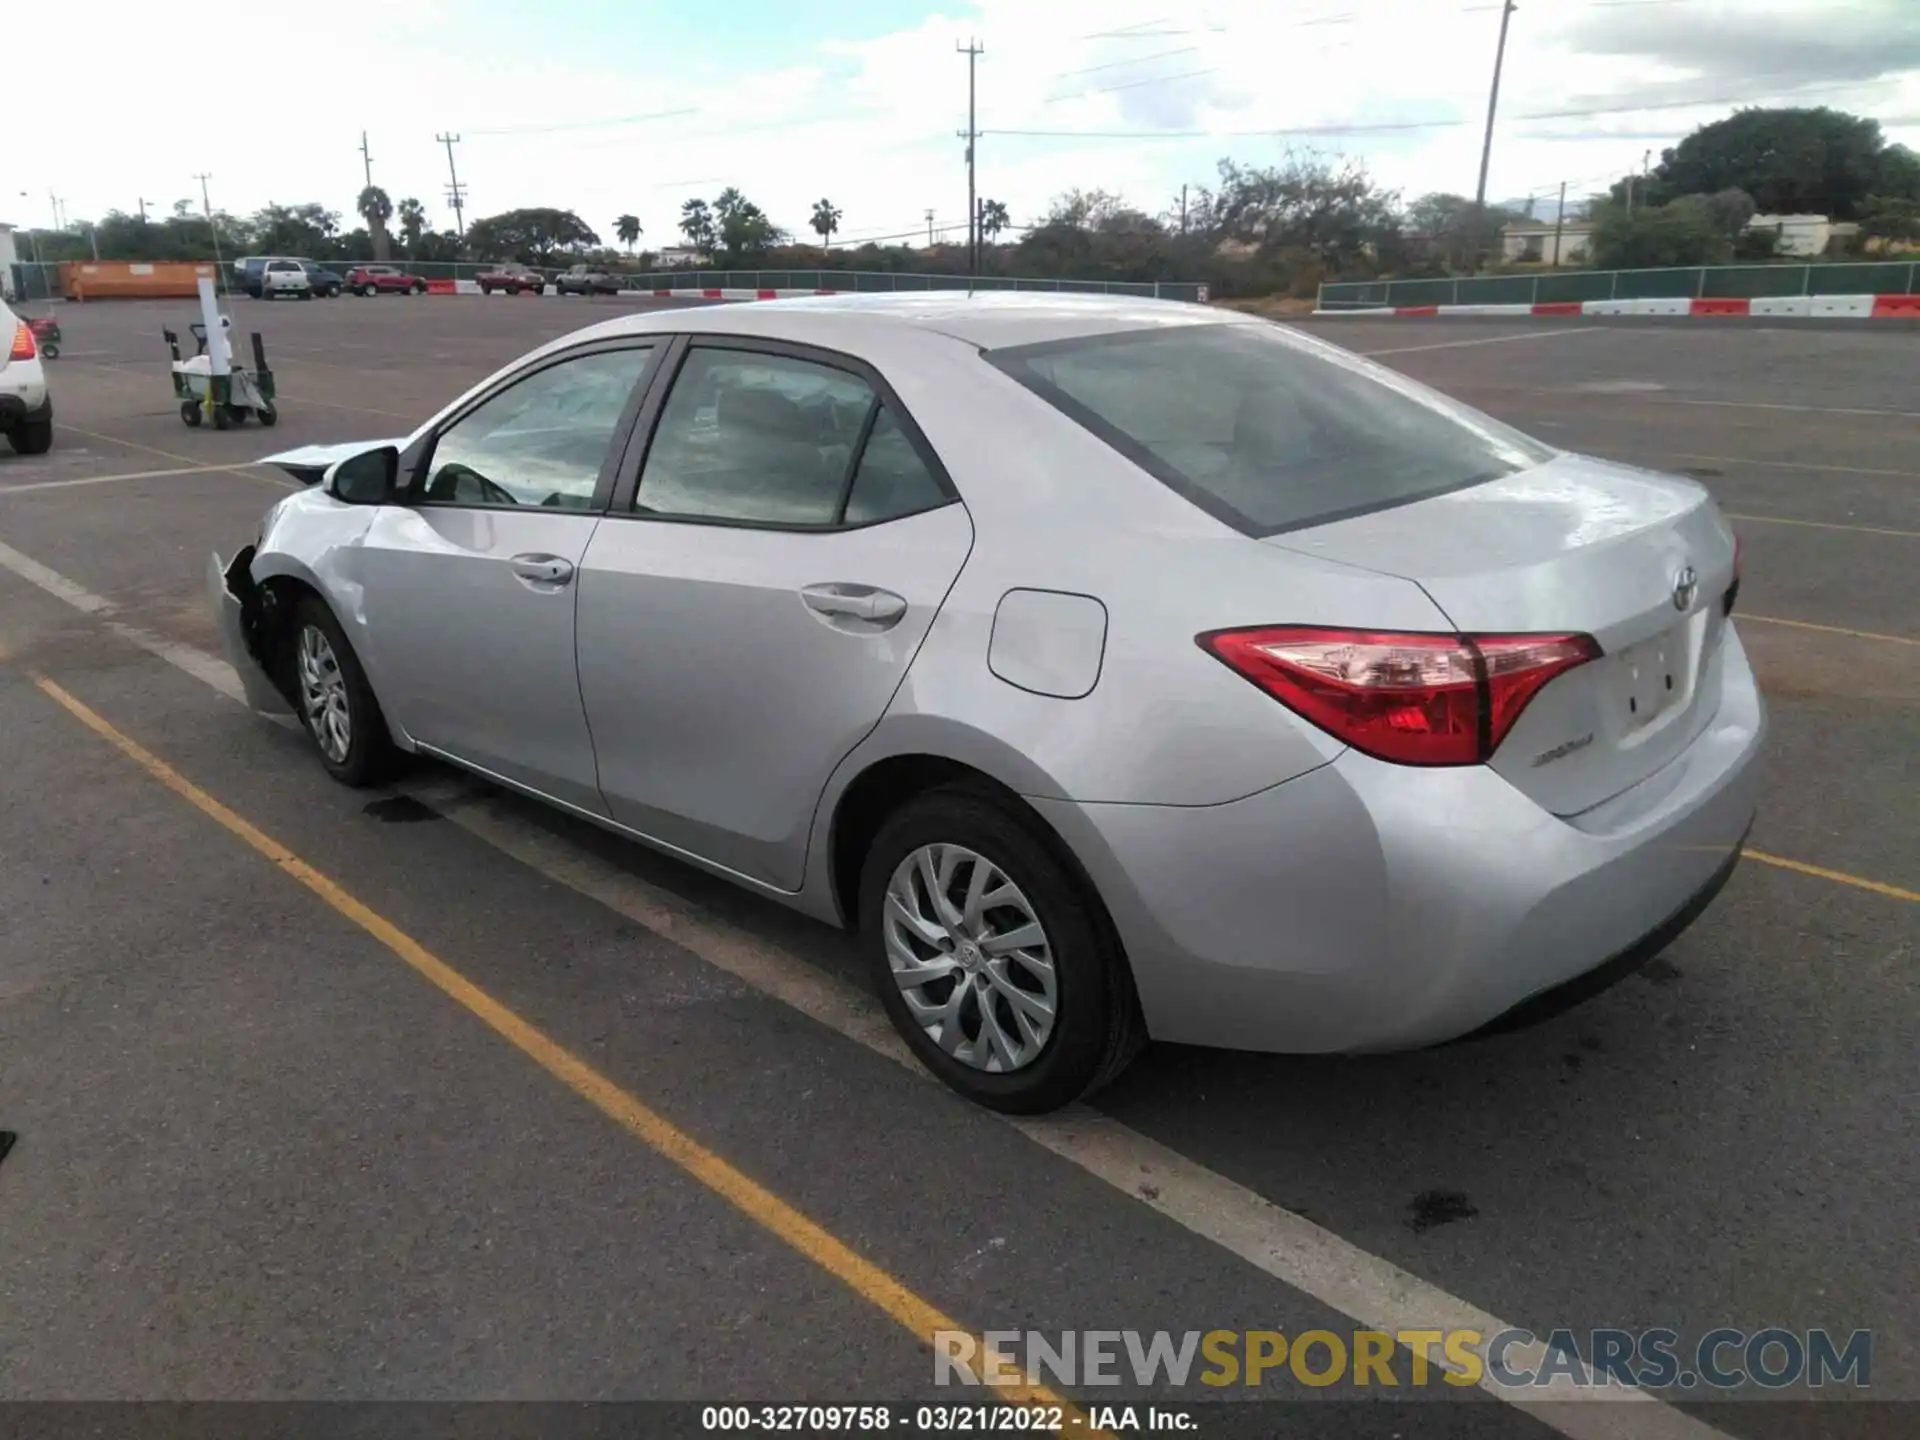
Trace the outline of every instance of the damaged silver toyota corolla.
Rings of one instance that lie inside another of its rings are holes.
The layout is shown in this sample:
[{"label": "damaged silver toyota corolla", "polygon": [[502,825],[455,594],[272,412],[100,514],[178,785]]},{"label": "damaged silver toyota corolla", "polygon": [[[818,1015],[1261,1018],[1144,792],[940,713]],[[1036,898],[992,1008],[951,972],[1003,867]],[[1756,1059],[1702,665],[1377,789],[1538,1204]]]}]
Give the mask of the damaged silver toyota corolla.
[{"label": "damaged silver toyota corolla", "polygon": [[1293,1052],[1403,1049],[1524,1021],[1590,994],[1659,950],[1702,913],[1736,864],[1755,805],[1764,712],[1733,618],[1737,544],[1707,493],[1694,482],[1557,451],[1378,365],[1277,325],[1203,307],[1092,297],[925,294],[637,313],[551,343],[488,379],[407,438],[276,456],[308,486],[274,506],[256,542],[213,568],[212,589],[246,693],[260,709],[297,713],[333,776],[366,785],[403,751],[454,762],[833,923],[858,926],[891,1018],[929,1069],[981,1104],[1027,1112],[1063,1105],[1118,1073],[1145,1037]]}]

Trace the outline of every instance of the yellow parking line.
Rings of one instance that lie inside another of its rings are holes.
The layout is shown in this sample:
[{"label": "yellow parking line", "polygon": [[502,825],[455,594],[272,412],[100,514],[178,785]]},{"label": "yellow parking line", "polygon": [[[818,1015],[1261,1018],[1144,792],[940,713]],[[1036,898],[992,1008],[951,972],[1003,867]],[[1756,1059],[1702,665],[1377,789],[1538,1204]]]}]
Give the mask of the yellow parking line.
[{"label": "yellow parking line", "polygon": [[[389,949],[408,966],[620,1126],[855,1292],[932,1349],[935,1333],[966,1328],[664,1118],[558,1042],[516,1014],[326,876],[193,783],[53,681],[36,676],[38,688],[169,789],[236,836]],[[1013,1404],[1064,1406],[1065,1402],[1045,1387],[1016,1384],[998,1387],[998,1399]],[[1084,1415],[1067,1405],[1074,1429],[1093,1434]]]},{"label": "yellow parking line", "polygon": [[1866,890],[1900,900],[1920,903],[1920,893],[1841,872],[1753,850],[1748,848],[1744,853],[1745,857],[1766,864]]},{"label": "yellow parking line", "polygon": [[1761,615],[1743,611],[1734,617],[1740,621],[1784,626],[1819,632],[1837,634],[1858,638],[1910,646],[1920,646],[1920,639]]},{"label": "yellow parking line", "polygon": [[1920,531],[1854,525],[1832,522],[1817,522],[1800,519],[1733,512],[1722,512],[1725,519],[1748,522],[1763,523],[1910,538],[1920,538]]}]

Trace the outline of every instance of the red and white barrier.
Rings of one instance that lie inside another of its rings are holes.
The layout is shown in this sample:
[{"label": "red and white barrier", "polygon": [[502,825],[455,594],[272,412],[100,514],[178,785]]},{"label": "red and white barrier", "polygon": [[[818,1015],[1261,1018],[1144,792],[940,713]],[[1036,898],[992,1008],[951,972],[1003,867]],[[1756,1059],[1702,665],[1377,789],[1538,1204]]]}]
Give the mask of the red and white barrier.
[{"label": "red and white barrier", "polygon": [[1315,316],[1398,317],[1478,316],[1659,316],[1682,317],[1750,316],[1824,318],[1920,318],[1920,295],[1866,295],[1761,298],[1654,298],[1522,304],[1476,304],[1381,307],[1313,311]]}]

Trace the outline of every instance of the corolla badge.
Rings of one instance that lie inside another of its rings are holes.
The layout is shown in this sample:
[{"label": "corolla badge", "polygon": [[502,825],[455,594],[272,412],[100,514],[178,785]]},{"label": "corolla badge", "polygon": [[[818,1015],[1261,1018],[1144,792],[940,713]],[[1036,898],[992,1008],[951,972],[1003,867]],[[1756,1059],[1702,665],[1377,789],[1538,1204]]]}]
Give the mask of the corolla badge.
[{"label": "corolla badge", "polygon": [[1685,613],[1692,607],[1698,591],[1698,574],[1692,565],[1686,565],[1681,568],[1676,577],[1672,594],[1672,601],[1675,609]]}]

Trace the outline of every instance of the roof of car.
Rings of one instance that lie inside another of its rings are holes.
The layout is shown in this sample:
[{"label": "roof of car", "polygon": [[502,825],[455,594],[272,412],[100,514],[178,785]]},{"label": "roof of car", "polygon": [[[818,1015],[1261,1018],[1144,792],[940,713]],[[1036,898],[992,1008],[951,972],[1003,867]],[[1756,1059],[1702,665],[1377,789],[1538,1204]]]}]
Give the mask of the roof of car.
[{"label": "roof of car", "polygon": [[819,332],[908,327],[933,332],[988,350],[1117,332],[1249,321],[1247,316],[1200,305],[1144,297],[1047,292],[939,291],[848,294],[669,310],[648,310],[596,327],[601,333],[678,331],[747,334],[800,340]]}]

